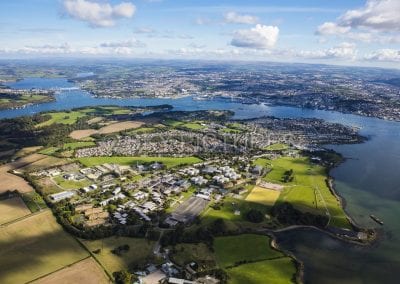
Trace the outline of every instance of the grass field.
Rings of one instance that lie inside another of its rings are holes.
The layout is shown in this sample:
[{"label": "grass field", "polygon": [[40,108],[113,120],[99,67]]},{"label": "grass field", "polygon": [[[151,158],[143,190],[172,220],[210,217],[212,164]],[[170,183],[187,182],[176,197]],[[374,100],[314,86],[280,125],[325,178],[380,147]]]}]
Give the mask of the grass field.
[{"label": "grass field", "polygon": [[1,253],[0,262],[0,283],[4,284],[13,283],[25,283],[33,280],[78,261],[87,257],[88,253],[71,236],[64,232],[61,226],[57,223],[50,210],[47,210],[39,214],[33,215],[4,227],[0,228],[0,249]]},{"label": "grass field", "polygon": [[75,189],[77,189],[88,186],[92,184],[92,182],[86,179],[82,180],[83,181],[66,180],[61,176],[58,176],[53,178],[53,180],[60,186],[66,190]]},{"label": "grass field", "polygon": [[19,218],[30,214],[31,212],[20,197],[16,197],[12,198],[3,200],[0,200],[0,224],[2,224],[15,220]]},{"label": "grass field", "polygon": [[44,277],[37,280],[31,283],[38,284],[55,284],[53,283],[62,284],[80,283],[91,284],[103,284],[112,283],[108,277],[103,270],[93,258],[89,257],[72,265],[62,269]]},{"label": "grass field", "polygon": [[[119,237],[112,237],[101,240],[97,240],[93,241],[85,240],[82,241],[87,248],[91,251],[94,251],[98,249],[102,249],[100,253],[94,255],[99,262],[104,266],[107,271],[111,274],[116,271],[127,269],[133,265],[137,264],[141,264],[143,265],[150,261],[153,255],[153,250],[155,242],[137,238]],[[117,247],[125,244],[129,245],[130,248],[128,252],[124,253],[120,256],[115,255],[110,251]]]},{"label": "grass field", "polygon": [[[290,283],[293,276],[296,272],[296,268],[291,258],[286,256],[282,253],[270,247],[271,240],[268,236],[249,234],[215,238],[214,247],[218,265],[226,270],[230,278],[228,283],[240,284],[243,283]],[[251,263],[237,264],[244,261]]]},{"label": "grass field", "polygon": [[[263,180],[284,185],[285,188],[276,202],[289,202],[298,209],[303,211],[322,215],[326,214],[327,209],[331,217],[330,225],[346,228],[351,228],[350,224],[346,218],[346,215],[340,203],[332,193],[326,183],[327,173],[325,167],[311,163],[307,157],[294,158],[289,157],[285,157],[274,160],[258,159],[255,163],[272,169]],[[286,183],[282,181],[285,171],[290,170],[291,168],[294,173],[294,177],[293,181]]]},{"label": "grass field", "polygon": [[181,126],[191,130],[199,130],[204,129],[207,127],[200,124],[201,123],[192,122],[190,123],[183,123]]},{"label": "grass field", "polygon": [[176,263],[182,267],[188,263],[193,261],[197,262],[200,266],[213,267],[215,264],[215,257],[212,251],[203,243],[197,244],[179,244],[175,246],[176,253],[173,254],[173,259]]},{"label": "grass field", "polygon": [[221,237],[214,238],[214,247],[218,264],[221,268],[225,268],[231,266],[240,261],[258,261],[285,256],[282,253],[270,247],[270,243],[271,239],[267,236],[250,234],[242,234],[244,235]]},{"label": "grass field", "polygon": [[52,117],[48,120],[43,122],[36,125],[37,128],[48,126],[54,124],[63,124],[70,125],[76,123],[78,119],[79,119],[86,116],[86,113],[85,113],[81,111],[72,111],[70,112],[58,112],[48,113],[45,115],[49,115]]},{"label": "grass field", "polygon": [[296,269],[291,258],[287,257],[283,257],[277,259],[269,260],[246,264],[226,270],[230,278],[228,283],[233,284],[254,284],[265,283],[282,284],[293,283],[292,278],[296,274]]},{"label": "grass field", "polygon": [[35,191],[31,191],[33,192],[30,192],[22,194],[22,198],[25,204],[29,209],[32,213],[39,211],[39,210],[47,208],[47,206],[45,202],[41,196],[37,193]]},{"label": "grass field", "polygon": [[269,206],[273,206],[280,195],[280,192],[275,190],[268,189],[257,186],[256,186],[246,198],[246,201],[251,202],[263,204]]},{"label": "grass field", "polygon": [[87,141],[85,142],[78,142],[66,143],[63,145],[63,149],[71,150],[75,150],[75,149],[87,147],[94,146],[96,145],[95,142],[91,141]]},{"label": "grass field", "polygon": [[40,151],[39,153],[45,155],[52,155],[61,148],[55,147],[49,147],[47,148],[46,148]]},{"label": "grass field", "polygon": [[287,150],[289,148],[288,145],[281,143],[275,143],[277,144],[273,144],[266,147],[265,150],[272,151],[280,151]]},{"label": "grass field", "polygon": [[136,157],[87,157],[78,159],[80,163],[87,167],[90,167],[107,163],[113,163],[121,165],[134,165],[137,163],[144,163],[159,162],[164,164],[168,168],[179,166],[185,164],[194,164],[203,161],[198,158],[190,156],[188,157],[157,157],[139,156]]}]

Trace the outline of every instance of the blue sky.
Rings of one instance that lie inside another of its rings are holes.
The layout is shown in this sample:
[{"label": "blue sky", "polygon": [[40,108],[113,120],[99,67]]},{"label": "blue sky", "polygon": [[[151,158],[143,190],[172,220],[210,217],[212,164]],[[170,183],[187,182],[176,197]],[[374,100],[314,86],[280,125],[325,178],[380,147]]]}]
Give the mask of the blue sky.
[{"label": "blue sky", "polygon": [[305,1],[285,0],[276,1],[266,0],[226,1],[197,0],[19,0],[17,1],[0,1],[0,57],[5,58],[56,56],[70,57],[85,56],[148,58],[172,58],[281,61],[290,62],[303,62],[394,67],[400,66],[400,0],[309,0]]}]

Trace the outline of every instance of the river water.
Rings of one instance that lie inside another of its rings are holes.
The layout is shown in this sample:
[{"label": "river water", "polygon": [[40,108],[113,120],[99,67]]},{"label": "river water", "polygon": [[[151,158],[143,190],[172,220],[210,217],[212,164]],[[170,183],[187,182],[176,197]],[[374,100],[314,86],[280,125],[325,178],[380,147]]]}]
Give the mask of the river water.
[{"label": "river water", "polygon": [[[379,226],[368,217],[372,213],[384,221],[384,239],[373,247],[366,248],[349,244],[332,238],[320,232],[312,230],[297,230],[278,234],[278,245],[292,252],[305,263],[305,283],[399,283],[397,274],[400,267],[400,123],[328,111],[314,110],[286,107],[269,106],[264,104],[256,105],[242,104],[225,99],[217,99],[209,101],[198,101],[188,97],[177,99],[120,99],[96,98],[80,90],[62,91],[57,95],[55,102],[28,106],[22,109],[4,110],[0,112],[0,118],[9,118],[52,110],[62,110],[85,106],[104,105],[139,106],[170,104],[177,110],[195,110],[212,109],[231,110],[235,112],[235,118],[250,118],[268,115],[279,117],[310,117],[321,118],[331,122],[337,122],[361,127],[361,133],[370,138],[366,143],[354,145],[337,145],[329,147],[343,154],[348,160],[332,171],[337,191],[346,201],[346,211],[360,226],[371,227]],[[69,88],[75,86],[63,79],[28,78],[8,85],[15,88]]]}]

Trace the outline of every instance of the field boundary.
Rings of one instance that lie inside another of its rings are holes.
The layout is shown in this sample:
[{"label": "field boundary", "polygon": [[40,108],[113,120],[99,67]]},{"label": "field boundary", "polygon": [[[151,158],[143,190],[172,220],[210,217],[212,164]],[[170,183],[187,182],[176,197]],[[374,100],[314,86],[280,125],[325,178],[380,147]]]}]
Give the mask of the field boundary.
[{"label": "field boundary", "polygon": [[106,269],[102,264],[95,256],[95,254],[91,251],[82,243],[80,239],[73,237],[83,249],[87,251],[90,255],[89,257],[92,257],[100,266],[106,274],[111,282],[113,282],[113,278],[112,276]]},{"label": "field boundary", "polygon": [[82,259],[76,261],[72,263],[58,269],[46,274],[39,277],[35,279],[31,280],[25,283],[33,283],[33,282],[46,277],[52,274],[60,271],[64,269],[72,266],[73,265],[78,263],[91,257],[90,255]]},{"label": "field boundary", "polygon": [[16,219],[2,224],[0,224],[0,228],[4,228],[9,226],[13,224],[21,221],[25,219],[29,218],[33,216],[38,215],[45,212],[50,210],[49,208],[45,208],[43,209],[38,211],[27,215]]}]

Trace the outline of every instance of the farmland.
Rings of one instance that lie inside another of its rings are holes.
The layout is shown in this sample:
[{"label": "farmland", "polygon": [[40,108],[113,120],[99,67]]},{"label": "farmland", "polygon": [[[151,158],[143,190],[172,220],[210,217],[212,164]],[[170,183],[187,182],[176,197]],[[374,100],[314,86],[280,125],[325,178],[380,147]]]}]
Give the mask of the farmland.
[{"label": "farmland", "polygon": [[110,283],[110,281],[105,273],[99,265],[93,260],[94,259],[90,257],[85,259],[71,265],[37,280],[31,283],[38,284],[50,284],[54,283],[61,284],[77,283],[94,284],[105,284]]},{"label": "farmland", "polygon": [[30,216],[24,219],[0,228],[0,250],[2,253],[0,260],[0,283],[24,283],[40,277],[87,257],[88,253],[70,236],[62,230],[61,226],[58,224],[50,211],[46,210],[38,214]]},{"label": "farmland", "polygon": [[23,201],[20,197],[15,197],[7,199],[4,200],[0,200],[0,224],[3,224],[12,221],[30,214],[31,212],[26,206]]},{"label": "farmland", "polygon": [[86,114],[80,111],[72,111],[70,112],[58,112],[50,113],[46,114],[49,115],[50,119],[44,122],[40,123],[35,126],[39,128],[55,124],[62,124],[71,125],[77,122],[77,120],[81,118],[86,116]]},{"label": "farmland", "polygon": [[78,159],[80,163],[87,167],[90,167],[107,163],[113,163],[121,165],[134,165],[137,163],[146,163],[159,162],[164,164],[168,168],[179,166],[185,164],[192,164],[201,162],[200,158],[192,157],[157,157],[141,156],[136,157],[87,157]]},{"label": "farmland", "polygon": [[[152,251],[155,243],[144,239],[121,237],[112,237],[101,240],[92,241],[86,240],[81,241],[92,252],[100,249],[101,251],[94,255],[106,270],[111,274],[116,271],[126,269],[136,264],[146,264],[152,257]],[[119,256],[110,251],[122,245],[129,245],[129,251],[123,253]]]}]

